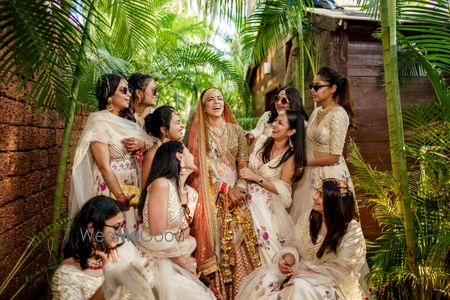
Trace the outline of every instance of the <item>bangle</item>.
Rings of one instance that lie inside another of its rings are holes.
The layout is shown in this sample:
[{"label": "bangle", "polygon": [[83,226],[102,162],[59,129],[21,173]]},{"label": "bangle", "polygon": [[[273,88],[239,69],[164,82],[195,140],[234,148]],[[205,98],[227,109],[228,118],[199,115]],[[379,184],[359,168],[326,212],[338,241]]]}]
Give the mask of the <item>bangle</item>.
[{"label": "bangle", "polygon": [[143,154],[147,152],[148,150],[147,144],[144,142],[144,147],[140,150],[142,153]]},{"label": "bangle", "polygon": [[219,188],[219,193],[222,194],[226,194],[228,191],[228,187],[227,183],[223,182],[221,182],[221,184]]}]

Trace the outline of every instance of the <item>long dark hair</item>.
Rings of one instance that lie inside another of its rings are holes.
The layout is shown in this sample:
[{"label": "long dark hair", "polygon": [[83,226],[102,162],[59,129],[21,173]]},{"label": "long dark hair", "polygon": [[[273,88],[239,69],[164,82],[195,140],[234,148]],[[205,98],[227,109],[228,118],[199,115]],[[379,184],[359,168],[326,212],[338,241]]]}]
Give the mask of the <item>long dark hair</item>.
[{"label": "long dark hair", "polygon": [[[292,86],[287,86],[280,88],[279,91],[278,90],[277,95],[282,91],[284,90],[288,99],[290,101],[289,105],[289,109],[292,110],[300,111],[302,115],[305,120],[308,120],[309,118],[302,104],[301,97],[299,92],[298,89]],[[269,124],[273,123],[276,118],[278,117],[278,113],[274,102],[272,102],[270,108],[271,114],[268,121]]]},{"label": "long dark hair", "polygon": [[176,187],[179,192],[180,186],[180,174],[181,168],[180,161],[176,158],[176,153],[183,153],[184,145],[179,141],[168,141],[170,142],[163,143],[157,150],[155,154],[149,176],[142,190],[138,206],[138,215],[142,218],[143,211],[148,191],[147,190],[148,186],[155,180],[162,177],[170,180],[175,178]]},{"label": "long dark hair", "polygon": [[[105,74],[97,81],[96,88],[96,96],[98,100],[99,104],[99,110],[103,110],[106,109],[108,102],[108,98],[115,94],[121,79],[125,80],[126,79],[117,74]],[[129,108],[125,108],[120,111],[119,116],[134,122],[136,122],[134,117]]]},{"label": "long dark hair", "polygon": [[320,68],[317,74],[324,80],[328,82],[331,86],[336,84],[336,91],[333,95],[333,97],[337,103],[345,109],[349,117],[350,121],[350,126],[356,129],[356,120],[355,115],[353,109],[353,99],[348,79],[340,74],[336,71],[330,67],[327,66]]},{"label": "long dark hair", "polygon": [[133,104],[136,97],[136,90],[140,89],[138,90],[144,91],[147,86],[150,82],[155,80],[148,74],[137,73],[133,73],[128,79],[128,83],[129,85],[132,89],[132,95],[131,100],[132,98]]},{"label": "long dark hair", "polygon": [[[98,232],[103,232],[105,221],[115,216],[124,210],[123,205],[119,202],[112,199],[106,196],[100,195],[101,196],[96,196],[87,201],[76,215],[71,226],[68,241],[63,250],[64,258],[68,258],[72,257],[77,260],[78,260],[82,269],[88,268],[87,260],[92,254],[94,250],[93,245],[93,239],[95,239],[95,243],[103,245],[103,249],[108,249],[104,238],[98,239],[96,237]],[[88,233],[88,224],[93,223],[93,233]]]},{"label": "long dark hair", "polygon": [[172,113],[176,112],[174,108],[170,106],[159,106],[153,113],[149,114],[145,117],[145,129],[147,133],[155,137],[161,138],[161,132],[159,128],[164,127],[169,130],[172,117]]},{"label": "long dark hair", "polygon": [[336,179],[332,178],[322,180],[323,214],[312,209],[310,216],[310,236],[314,244],[316,244],[323,220],[323,215],[324,215],[327,228],[327,233],[321,246],[316,255],[320,258],[324,255],[325,251],[331,251],[336,253],[338,247],[344,235],[347,231],[348,225],[353,219],[358,220],[358,216],[356,209],[353,193],[346,188],[341,187]]},{"label": "long dark hair", "polygon": [[[288,148],[283,155],[278,165],[277,165],[272,168],[277,168],[286,161],[294,154],[295,168],[295,172],[291,180],[295,182],[300,180],[303,174],[304,167],[306,164],[305,149],[304,144],[305,138],[304,119],[303,115],[300,111],[290,110],[285,110],[288,121],[289,129],[296,129],[296,133],[289,138],[293,146]],[[262,159],[264,163],[269,162],[271,153],[274,143],[274,139],[270,136],[265,142],[259,151],[262,151]]]}]

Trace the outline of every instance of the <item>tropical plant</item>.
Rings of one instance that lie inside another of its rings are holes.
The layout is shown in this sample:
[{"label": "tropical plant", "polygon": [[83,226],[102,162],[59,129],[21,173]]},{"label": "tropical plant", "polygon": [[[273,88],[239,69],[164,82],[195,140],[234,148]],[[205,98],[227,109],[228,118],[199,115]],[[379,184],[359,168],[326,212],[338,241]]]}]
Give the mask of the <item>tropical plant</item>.
[{"label": "tropical plant", "polygon": [[[314,31],[306,16],[307,8],[313,6],[313,1],[309,0],[305,1],[297,0],[293,1],[281,0],[260,0],[255,3],[250,16],[247,19],[243,30],[244,34],[243,42],[245,55],[251,58],[251,64],[256,65],[268,55],[269,50],[274,48],[281,42],[293,38],[294,42],[294,47],[298,52],[296,59],[296,84],[301,94],[303,100],[305,97],[305,61],[307,61],[313,66],[315,66],[315,58],[311,54],[316,52],[306,48],[312,46],[311,41],[314,39],[309,36],[314,35]],[[305,50],[307,55],[308,60],[305,59]]]},{"label": "tropical plant", "polygon": [[[389,80],[391,84],[385,85],[388,98],[395,106],[387,104],[389,120],[395,119],[391,132],[397,137],[391,140],[391,155],[396,162],[401,159],[401,171],[397,164],[392,165],[393,172],[377,172],[362,164],[362,157],[355,156],[355,163],[359,165],[358,182],[369,194],[368,202],[372,205],[374,216],[382,227],[382,236],[372,245],[371,276],[380,297],[392,299],[428,299],[449,298],[449,276],[450,244],[448,216],[449,206],[449,159],[448,155],[450,107],[450,95],[446,78],[442,75],[450,69],[450,61],[448,52],[443,45],[449,42],[450,4],[446,1],[406,1],[360,0],[374,17],[381,16],[383,46],[385,53],[385,84]],[[406,143],[403,147],[403,123],[394,116],[401,116],[397,79],[397,37],[400,44],[421,67],[426,71],[435,91],[437,99],[429,103],[413,108],[404,115],[406,130]],[[397,17],[405,21],[398,27],[399,31],[395,30]],[[412,197],[405,197],[408,193]]]},{"label": "tropical plant", "polygon": [[403,152],[404,146],[404,135],[400,96],[400,89],[398,77],[397,46],[397,34],[396,1],[380,0],[380,11],[383,53],[384,66],[387,116],[390,144],[391,163],[394,179],[399,182],[400,196],[396,199],[400,209],[400,213],[404,223],[406,245],[407,249],[408,264],[413,274],[417,274],[416,261],[416,238],[415,234],[411,208],[411,199],[408,182],[408,176],[405,153]]},{"label": "tropical plant", "polygon": [[[55,240],[60,240],[61,236],[61,232],[67,229],[69,222],[69,218],[64,218],[45,227],[40,231],[30,237],[27,238],[28,242],[27,246],[21,256],[12,269],[0,287],[0,296],[4,293],[14,277],[22,270],[26,268],[30,263],[30,261],[35,254],[37,249],[45,243],[45,242]],[[56,261],[31,275],[25,276],[23,284],[19,287],[11,298],[14,299],[19,295],[21,291],[25,288],[37,278],[43,274],[55,268],[59,264],[60,260],[56,260]]]},{"label": "tropical plant", "polygon": [[391,171],[378,171],[365,164],[361,155],[354,144],[352,162],[357,169],[353,175],[357,186],[366,192],[363,202],[372,212],[372,214],[382,229],[380,237],[368,245],[369,263],[372,267],[370,276],[376,295],[381,299],[448,299],[450,292],[450,201],[450,157],[448,151],[450,140],[450,116],[448,112],[450,102],[442,103],[434,101],[411,107],[403,114],[407,130],[405,153],[409,162],[408,167],[408,178],[411,197],[412,220],[416,230],[416,240],[417,248],[416,259],[417,273],[410,271],[407,255],[405,227],[398,199],[401,193],[399,184]]}]

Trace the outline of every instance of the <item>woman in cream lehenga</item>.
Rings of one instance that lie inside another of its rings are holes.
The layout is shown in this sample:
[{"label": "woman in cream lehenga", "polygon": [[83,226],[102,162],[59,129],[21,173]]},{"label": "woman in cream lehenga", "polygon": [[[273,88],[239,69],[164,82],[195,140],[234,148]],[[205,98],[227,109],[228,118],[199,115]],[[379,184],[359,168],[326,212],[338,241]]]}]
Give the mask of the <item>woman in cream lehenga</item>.
[{"label": "woman in cream lehenga", "polygon": [[259,265],[259,256],[256,246],[256,239],[250,211],[247,206],[247,182],[243,179],[239,179],[239,170],[247,166],[248,160],[248,153],[244,131],[239,125],[235,124],[231,111],[219,90],[211,87],[202,93],[189,133],[189,148],[196,159],[197,171],[192,178],[192,186],[197,189],[199,196],[192,233],[196,238],[198,246],[195,254],[198,264],[198,270],[208,276],[211,281],[212,288],[219,299],[233,299],[237,293],[240,285],[245,276]]},{"label": "woman in cream lehenga", "polygon": [[308,116],[305,111],[301,102],[301,97],[298,89],[292,86],[285,86],[280,89],[277,95],[273,98],[271,103],[270,110],[263,113],[263,114],[259,119],[256,126],[253,130],[246,132],[246,137],[251,141],[255,140],[262,135],[271,136],[272,132],[272,127],[273,123],[277,117],[279,112],[283,110],[296,110],[300,111],[306,122],[308,120]]},{"label": "woman in cream lehenga", "polygon": [[178,141],[183,138],[184,126],[179,115],[173,107],[164,105],[159,107],[152,113],[145,117],[145,131],[154,138],[155,142],[151,148],[146,152],[143,158],[142,169],[142,185],[146,184],[147,180],[156,151],[162,143],[169,141]]},{"label": "woman in cream lehenga", "polygon": [[243,284],[237,299],[241,300],[262,299],[316,300],[329,299],[358,300],[363,298],[363,294],[359,285],[360,271],[365,262],[366,247],[364,237],[359,223],[353,195],[344,181],[339,181],[333,178],[323,180],[321,187],[316,190],[313,209],[306,212],[300,217],[294,229],[294,241],[274,256],[273,264],[260,268],[250,275]]},{"label": "woman in cream lehenga", "polygon": [[349,127],[355,127],[356,123],[353,110],[353,101],[348,80],[329,67],[322,67],[314,78],[313,82],[310,86],[313,101],[320,105],[314,110],[308,123],[306,133],[306,166],[303,178],[298,183],[294,188],[293,203],[290,213],[295,223],[303,212],[310,210],[313,204],[313,198],[317,184],[324,178],[336,178],[346,181],[351,191],[354,192],[353,184],[343,154],[344,145]]},{"label": "woman in cream lehenga", "polygon": [[193,156],[185,146],[179,141],[170,141],[161,145],[156,152],[154,161],[147,184],[144,189],[139,204],[139,214],[143,221],[135,241],[137,247],[143,252],[152,256],[154,261],[155,285],[158,299],[170,300],[183,299],[199,300],[204,299],[215,299],[213,293],[198,279],[196,259],[191,255],[196,247],[196,241],[190,234],[190,227],[195,209],[198,195],[194,189],[185,184],[187,177],[196,169]]},{"label": "woman in cream lehenga", "polygon": [[75,151],[74,162],[72,168],[72,181],[69,201],[69,216],[73,217],[87,200],[96,195],[105,195],[116,199],[127,207],[131,206],[125,213],[127,224],[127,229],[130,233],[135,231],[137,225],[135,212],[132,205],[137,204],[139,193],[139,167],[136,161],[135,153],[148,147],[151,143],[151,139],[134,120],[129,110],[131,93],[126,80],[121,76],[114,74],[105,74],[97,83],[96,95],[98,99],[100,111],[91,113],[88,119]]},{"label": "woman in cream lehenga", "polygon": [[156,106],[158,93],[157,92],[156,84],[154,80],[151,76],[147,74],[137,73],[133,73],[128,79],[128,83],[132,91],[131,97],[133,108],[134,114],[133,114],[136,121],[143,129],[145,122],[145,117],[153,111],[155,106]]},{"label": "woman in cream lehenga", "polygon": [[240,177],[250,181],[249,190],[250,199],[249,204],[258,240],[258,247],[262,264],[267,265],[271,263],[273,255],[280,251],[285,242],[292,239],[292,229],[294,224],[286,209],[292,204],[291,191],[292,182],[298,181],[301,177],[305,160],[304,151],[304,120],[300,111],[288,110],[279,112],[278,116],[272,124],[272,132],[271,137],[263,135],[257,140],[249,159],[249,168],[242,169]]}]

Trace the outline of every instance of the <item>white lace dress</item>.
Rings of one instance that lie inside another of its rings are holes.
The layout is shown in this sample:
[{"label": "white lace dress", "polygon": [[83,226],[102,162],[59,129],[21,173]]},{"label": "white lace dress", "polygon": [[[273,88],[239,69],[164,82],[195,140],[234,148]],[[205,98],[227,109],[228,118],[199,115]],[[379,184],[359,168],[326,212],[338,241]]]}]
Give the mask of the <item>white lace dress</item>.
[{"label": "white lace dress", "polygon": [[[343,155],[343,151],[346,137],[349,125],[349,119],[345,109],[340,106],[336,106],[328,110],[324,110],[320,107],[316,108],[313,112],[307,126],[305,139],[306,155],[307,160],[313,159],[322,153],[326,153],[339,155],[339,162],[333,165],[321,166],[306,166],[301,180],[294,186],[293,199],[293,203],[290,212],[293,221],[297,222],[298,218],[305,212],[313,208],[313,197],[317,189],[321,184],[321,179],[331,178],[335,178],[346,181],[350,189],[354,192],[352,180]],[[319,121],[319,114],[322,119]]]}]

